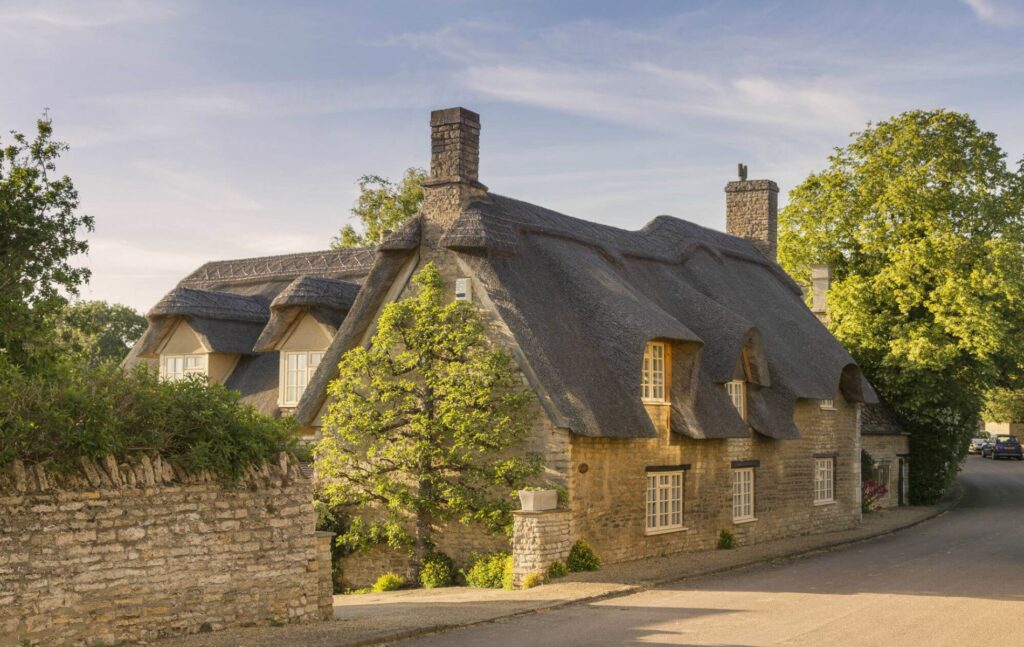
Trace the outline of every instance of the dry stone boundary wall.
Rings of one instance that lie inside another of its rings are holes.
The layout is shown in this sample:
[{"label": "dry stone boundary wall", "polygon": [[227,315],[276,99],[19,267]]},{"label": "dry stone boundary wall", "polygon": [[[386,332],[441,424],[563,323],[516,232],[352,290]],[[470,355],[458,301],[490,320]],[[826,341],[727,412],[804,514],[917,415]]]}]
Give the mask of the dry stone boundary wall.
[{"label": "dry stone boundary wall", "polygon": [[101,461],[82,460],[77,475],[57,475],[17,462],[0,472],[0,645],[103,645],[214,630],[236,625],[293,623],[331,617],[330,578],[330,541],[316,536],[310,484],[293,458],[283,453],[275,463],[249,467],[240,483],[229,488],[207,473],[190,475],[158,457],[142,457],[134,464],[118,464],[111,456]]}]

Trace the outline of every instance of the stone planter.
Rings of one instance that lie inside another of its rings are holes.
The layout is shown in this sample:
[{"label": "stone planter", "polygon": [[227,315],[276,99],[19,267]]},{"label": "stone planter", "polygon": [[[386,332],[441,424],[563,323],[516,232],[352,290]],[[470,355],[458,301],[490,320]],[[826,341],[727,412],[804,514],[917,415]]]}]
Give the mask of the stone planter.
[{"label": "stone planter", "polygon": [[558,504],[557,492],[554,490],[520,490],[518,493],[520,499],[522,512],[536,512],[552,510],[556,509]]}]

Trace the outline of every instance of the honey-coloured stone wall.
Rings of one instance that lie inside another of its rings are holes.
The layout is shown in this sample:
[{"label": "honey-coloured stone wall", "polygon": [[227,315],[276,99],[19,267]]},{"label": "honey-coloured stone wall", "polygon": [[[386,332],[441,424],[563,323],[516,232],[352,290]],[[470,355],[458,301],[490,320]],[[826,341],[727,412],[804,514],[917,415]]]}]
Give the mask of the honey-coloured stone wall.
[{"label": "honey-coloured stone wall", "polygon": [[0,647],[31,645],[110,645],[125,641],[147,641],[163,636],[210,631],[236,625],[293,623],[315,620],[326,613],[320,581],[331,560],[320,564],[310,486],[292,457],[283,454],[277,462],[249,468],[240,483],[228,487],[208,474],[188,475],[157,457],[144,457],[136,464],[118,464],[111,458],[101,462],[83,461],[79,475],[64,476],[16,463],[0,472]]}]

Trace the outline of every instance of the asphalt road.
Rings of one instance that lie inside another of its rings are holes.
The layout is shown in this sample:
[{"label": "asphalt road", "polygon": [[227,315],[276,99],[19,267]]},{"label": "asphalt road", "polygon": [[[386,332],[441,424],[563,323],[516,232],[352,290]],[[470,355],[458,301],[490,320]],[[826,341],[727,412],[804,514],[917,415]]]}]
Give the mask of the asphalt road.
[{"label": "asphalt road", "polygon": [[984,460],[971,455],[960,478],[966,492],[959,506],[942,516],[905,531],[829,553],[675,584],[623,597],[452,631],[402,643],[407,646],[500,645],[714,645],[718,646],[831,645],[1024,646],[1024,462]]}]

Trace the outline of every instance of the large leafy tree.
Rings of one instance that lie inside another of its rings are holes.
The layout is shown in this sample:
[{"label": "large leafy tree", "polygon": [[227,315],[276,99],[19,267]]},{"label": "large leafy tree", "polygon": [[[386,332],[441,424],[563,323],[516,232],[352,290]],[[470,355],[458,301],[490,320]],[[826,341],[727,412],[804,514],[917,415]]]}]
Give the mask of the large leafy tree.
[{"label": "large leafy tree", "polygon": [[423,192],[422,183],[427,177],[425,170],[410,167],[398,183],[376,175],[366,175],[361,177],[358,182],[360,192],[356,204],[352,209],[352,214],[361,224],[361,233],[351,225],[347,225],[340,230],[339,234],[332,242],[333,248],[371,247],[376,246],[384,232],[397,230],[406,220],[418,214],[423,200]]},{"label": "large leafy tree", "polygon": [[1024,390],[997,388],[988,393],[986,397],[983,415],[985,420],[993,422],[1024,422]]},{"label": "large leafy tree", "polygon": [[916,501],[931,502],[943,493],[958,472],[986,390],[1018,380],[1024,354],[1024,229],[1022,225],[1022,173],[1009,168],[993,133],[981,131],[969,115],[943,110],[906,112],[855,134],[852,142],[831,154],[828,168],[811,175],[790,194],[790,202],[780,215],[780,262],[793,276],[807,280],[810,263],[830,263],[834,278],[828,297],[831,330],[853,355],[882,396],[886,398],[912,436],[911,489]]},{"label": "large leafy tree", "polygon": [[356,550],[384,540],[394,545],[412,544],[419,561],[433,548],[432,527],[440,522],[480,523],[493,530],[506,529],[511,523],[511,492],[541,471],[541,458],[518,447],[528,433],[530,395],[523,386],[508,352],[490,347],[480,315],[466,302],[446,301],[442,280],[434,264],[429,264],[413,279],[419,290],[416,296],[387,305],[380,317],[377,332],[368,348],[355,348],[342,356],[338,377],[327,389],[333,401],[323,421],[323,439],[315,449],[317,468],[331,503],[354,511],[347,531],[339,540]]},{"label": "large leafy tree", "polygon": [[45,322],[65,305],[67,295],[74,295],[89,276],[89,270],[73,265],[72,257],[87,251],[87,242],[79,237],[80,232],[93,230],[93,218],[78,212],[78,196],[70,177],[57,175],[55,164],[68,145],[53,139],[52,122],[45,116],[38,121],[36,135],[31,138],[21,133],[12,132],[12,141],[0,151],[0,350],[16,365],[29,368],[48,350],[48,335]]},{"label": "large leafy tree", "polygon": [[132,344],[140,338],[147,325],[146,319],[132,308],[119,304],[111,304],[104,301],[78,301],[69,305],[60,312],[56,325],[57,332],[65,352],[79,357],[92,364],[104,361],[119,362],[124,359]]}]

